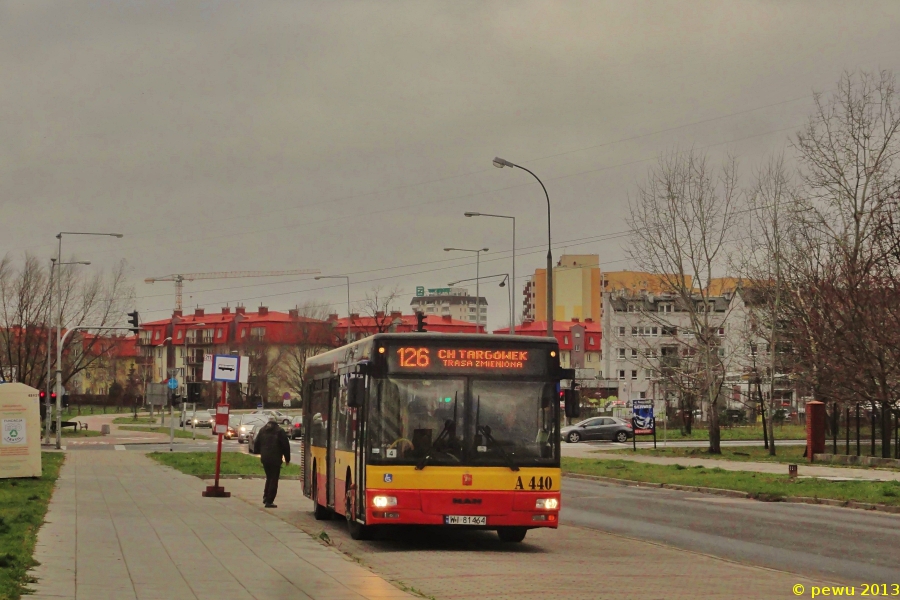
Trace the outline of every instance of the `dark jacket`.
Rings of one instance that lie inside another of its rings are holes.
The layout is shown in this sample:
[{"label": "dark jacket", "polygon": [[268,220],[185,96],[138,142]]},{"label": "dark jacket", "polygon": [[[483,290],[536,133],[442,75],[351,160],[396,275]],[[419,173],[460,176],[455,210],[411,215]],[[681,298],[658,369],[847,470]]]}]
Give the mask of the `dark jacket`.
[{"label": "dark jacket", "polygon": [[281,464],[283,456],[286,463],[290,463],[291,458],[290,443],[287,435],[281,427],[275,422],[269,422],[261,428],[256,435],[255,444],[256,448],[259,452],[262,464]]}]

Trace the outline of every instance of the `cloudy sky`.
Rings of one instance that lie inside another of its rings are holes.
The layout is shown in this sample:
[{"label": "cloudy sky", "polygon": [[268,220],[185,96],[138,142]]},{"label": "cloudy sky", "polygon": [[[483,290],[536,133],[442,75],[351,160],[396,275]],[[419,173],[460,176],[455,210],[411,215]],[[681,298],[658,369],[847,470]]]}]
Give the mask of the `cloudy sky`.
[{"label": "cloudy sky", "polygon": [[[781,150],[809,112],[812,92],[830,90],[843,69],[900,69],[900,1],[712,2],[340,1],[0,0],[0,255],[51,257],[57,231],[122,231],[126,238],[66,239],[64,250],[102,270],[124,258],[130,267],[143,320],[164,318],[174,306],[173,284],[144,285],[143,278],[173,273],[317,268],[326,274],[351,274],[354,303],[375,286],[400,287],[404,309],[417,286],[435,287],[476,274],[473,259],[442,252],[444,246],[491,248],[482,260],[482,274],[509,272],[511,237],[507,221],[463,218],[464,210],[509,214],[518,218],[518,284],[546,259],[546,212],[541,188],[524,172],[491,167],[495,154],[527,166],[542,177],[552,198],[554,253],[599,253],[605,270],[623,270],[627,200],[658,154],[677,147],[703,148],[713,158],[736,153],[747,178],[768,153]],[[285,280],[229,279],[186,283],[185,306],[266,305],[281,311],[312,299],[325,300],[346,313],[344,284],[297,276]],[[484,283],[492,327],[505,326],[506,290]]]}]

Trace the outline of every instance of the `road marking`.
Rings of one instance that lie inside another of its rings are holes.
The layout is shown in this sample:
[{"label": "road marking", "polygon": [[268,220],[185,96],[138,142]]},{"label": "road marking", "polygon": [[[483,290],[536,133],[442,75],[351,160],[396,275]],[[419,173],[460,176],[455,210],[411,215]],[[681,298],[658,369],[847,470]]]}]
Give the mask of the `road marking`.
[{"label": "road marking", "polygon": [[125,445],[115,445],[114,448],[115,450],[120,451],[120,450],[122,451],[126,450],[126,449]]}]

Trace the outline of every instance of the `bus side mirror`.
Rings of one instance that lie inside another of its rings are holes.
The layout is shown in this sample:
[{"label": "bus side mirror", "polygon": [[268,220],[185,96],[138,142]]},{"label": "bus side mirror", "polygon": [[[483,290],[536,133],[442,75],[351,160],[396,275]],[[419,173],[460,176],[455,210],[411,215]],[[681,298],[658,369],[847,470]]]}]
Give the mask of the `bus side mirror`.
[{"label": "bus side mirror", "polygon": [[578,418],[580,415],[580,394],[578,390],[566,389],[564,391],[563,389],[565,405],[565,416],[568,418]]},{"label": "bus side mirror", "polygon": [[350,377],[348,384],[348,407],[353,408],[358,408],[362,406],[365,395],[366,387],[365,388],[366,377]]}]

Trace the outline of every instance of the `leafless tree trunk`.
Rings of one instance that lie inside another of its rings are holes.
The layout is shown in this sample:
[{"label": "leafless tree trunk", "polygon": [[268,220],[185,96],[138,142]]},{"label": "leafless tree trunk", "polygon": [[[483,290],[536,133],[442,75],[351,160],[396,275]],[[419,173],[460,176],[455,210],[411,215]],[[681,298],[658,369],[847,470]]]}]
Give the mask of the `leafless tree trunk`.
[{"label": "leafless tree trunk", "polygon": [[629,224],[634,232],[628,254],[643,270],[659,274],[668,290],[677,298],[679,309],[685,311],[695,338],[696,355],[692,361],[697,367],[693,372],[699,393],[709,406],[709,453],[721,454],[718,412],[718,400],[724,380],[723,368],[718,351],[720,343],[710,310],[711,291],[710,284],[715,276],[721,276],[726,266],[726,255],[735,224],[738,198],[737,169],[734,160],[727,161],[717,175],[709,165],[706,157],[692,150],[685,152],[673,152],[661,158],[639,190],[637,197],[631,201]]}]

